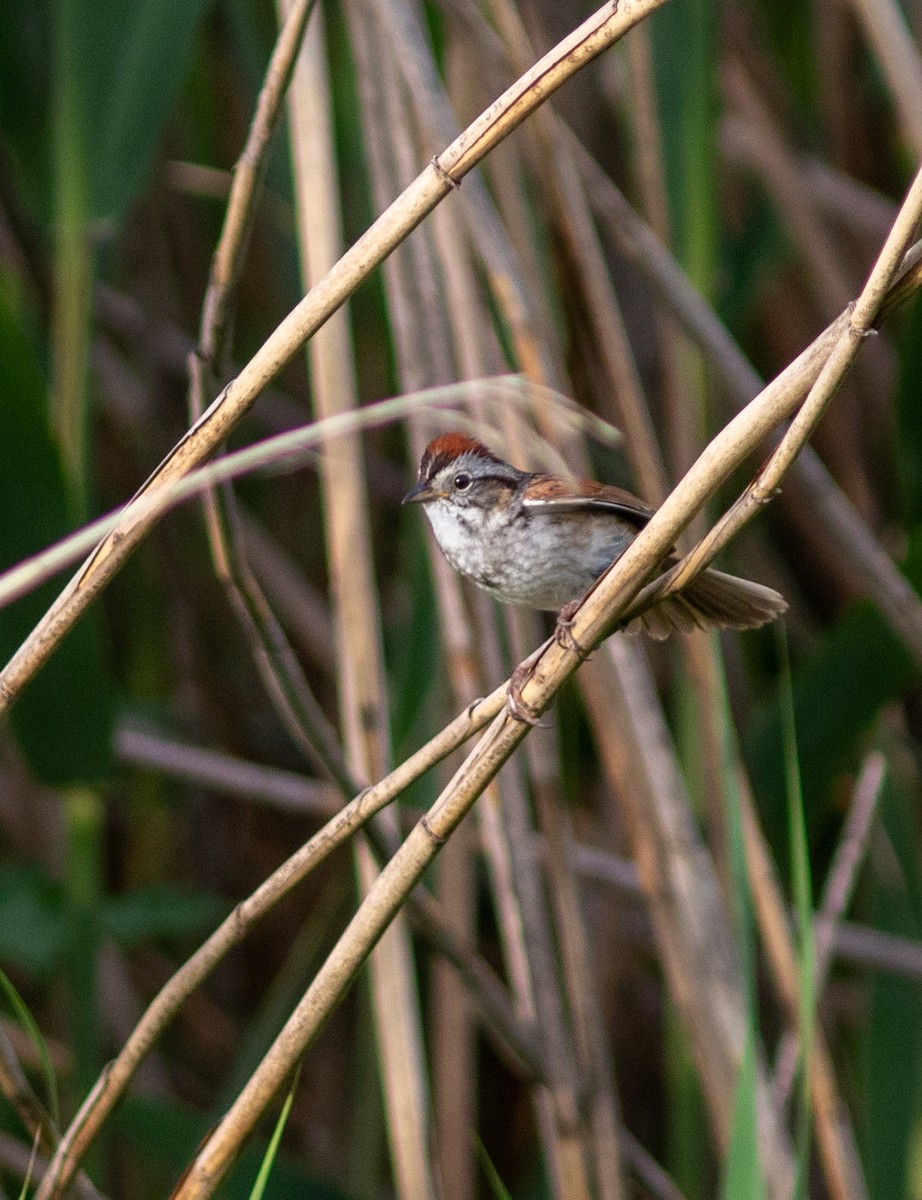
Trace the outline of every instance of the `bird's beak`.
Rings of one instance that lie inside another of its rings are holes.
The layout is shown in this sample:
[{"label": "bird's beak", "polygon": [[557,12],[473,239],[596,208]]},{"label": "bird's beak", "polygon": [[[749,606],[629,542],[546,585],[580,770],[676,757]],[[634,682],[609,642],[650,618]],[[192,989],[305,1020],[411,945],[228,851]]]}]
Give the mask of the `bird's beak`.
[{"label": "bird's beak", "polygon": [[426,480],[420,480],[402,499],[402,504],[413,503],[425,503],[438,498],[439,494],[431,486],[430,482]]}]

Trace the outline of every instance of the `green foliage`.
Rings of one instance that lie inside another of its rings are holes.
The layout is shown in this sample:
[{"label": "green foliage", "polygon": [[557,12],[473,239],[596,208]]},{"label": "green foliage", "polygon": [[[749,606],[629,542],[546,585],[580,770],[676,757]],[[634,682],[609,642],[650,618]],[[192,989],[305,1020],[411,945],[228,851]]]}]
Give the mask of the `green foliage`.
[{"label": "green foliage", "polygon": [[780,691],[782,709],[789,844],[791,857],[790,874],[793,884],[798,974],[797,1034],[799,1039],[799,1066],[801,1085],[797,1096],[796,1113],[796,1135],[797,1175],[794,1194],[797,1198],[808,1195],[812,1116],[810,1083],[816,1000],[815,965],[815,941],[813,925],[813,893],[794,711],[787,643],[782,628],[777,636],[782,649],[783,668]]},{"label": "green foliage", "polygon": [[760,1165],[758,1150],[756,1093],[757,1077],[756,1041],[754,1028],[751,1023],[747,1029],[744,1055],[736,1085],[730,1145],[725,1165],[721,1195],[723,1200],[764,1200],[768,1193],[764,1174]]},{"label": "green foliage", "polygon": [[[918,1104],[922,1091],[922,995],[918,983],[876,972],[870,987],[870,1002],[863,1048],[865,1115],[865,1155],[869,1194],[907,1200],[918,1194],[910,1182],[910,1167],[918,1136]],[[922,931],[922,829],[903,786],[889,777],[884,786],[880,815],[882,826],[879,852],[887,868],[873,874],[870,918],[875,928],[919,941]]]},{"label": "green foliage", "polygon": [[39,1060],[47,1099],[45,1105],[52,1121],[58,1126],[60,1122],[60,1111],[57,1081],[51,1062],[46,1042],[28,1007],[7,975],[0,969],[0,986],[13,1017],[27,1035],[35,1050]]},{"label": "green foliage", "polygon": [[[800,770],[808,830],[811,838],[826,832],[831,816],[831,789],[844,772],[855,769],[865,749],[864,738],[884,705],[901,696],[916,673],[907,652],[877,612],[865,603],[859,605],[817,641],[816,646],[793,671],[792,688]],[[747,755],[761,807],[775,844],[783,843],[785,832],[785,763],[782,707],[780,697],[767,702],[751,723],[746,742]]]},{"label": "green foliage", "polygon": [[108,898],[103,907],[102,918],[105,929],[121,944],[127,947],[152,939],[183,943],[207,933],[227,915],[227,905],[209,893],[165,883],[137,889],[122,895]]},{"label": "green foliage", "polygon": [[[166,1195],[211,1127],[212,1118],[178,1102],[128,1096],[115,1115],[116,1128],[152,1177],[156,1189],[147,1194],[154,1196]],[[274,1161],[269,1194],[272,1200],[348,1200],[345,1193],[307,1171],[294,1160],[281,1153]],[[265,1157],[266,1147],[265,1143],[248,1146],[244,1151],[234,1170],[221,1187],[221,1200],[250,1200],[254,1180]]]},{"label": "green foliage", "polygon": [[[278,26],[275,6],[262,0],[55,0],[46,6],[3,0],[0,28],[0,570],[57,540],[89,513],[125,500],[185,428],[183,368],[223,210],[223,169],[238,156]],[[215,580],[196,510],[166,520],[104,598],[93,606],[9,713],[17,747],[0,743],[0,959],[28,998],[29,1010],[2,978],[9,1005],[37,1046],[47,1092],[53,1090],[40,1026],[66,1049],[65,1112],[82,1098],[111,1048],[99,947],[113,938],[142,1008],[159,985],[164,967],[209,933],[229,910],[220,896],[244,897],[307,836],[303,820],[127,766],[113,783],[112,748],[119,709],[138,710],[189,740],[299,771],[306,767],[257,681],[249,646]],[[878,191],[876,212],[898,198],[912,164],[886,83],[858,23],[831,5],[743,3],[726,14],[708,0],[671,0],[650,23],[674,252],[756,363],[786,363],[825,321],[823,288],[757,165],[723,137],[741,112],[722,86],[729,68],[745,70],[797,166],[805,155]],[[728,688],[758,803],[795,904],[803,1043],[809,1045],[815,1003],[810,919],[813,882],[822,878],[855,770],[871,744],[892,751],[881,828],[875,832],[850,917],[918,941],[922,935],[918,666],[883,617],[865,602],[840,615],[844,592],[823,579],[779,520],[761,560],[796,578],[790,680],[761,635],[762,657],[728,652]],[[746,1200],[766,1194],[756,1141],[756,1084],[762,1031],[760,953],[744,869],[729,700],[715,713],[696,712],[675,643],[653,650],[658,685],[680,716],[686,779],[709,781],[702,723],[713,722],[722,741],[728,860],[726,884],[746,987],[746,1045],[735,1089],[730,1153],[720,1162],[697,1070],[645,920],[618,897],[617,924],[640,926],[610,960],[614,905],[594,888],[585,905],[626,1125],[671,1166],[687,1196]],[[518,370],[523,345],[570,370],[574,396],[607,415],[612,396],[585,330],[587,298],[548,199],[556,187],[524,126],[483,173],[525,267],[526,296],[548,301],[533,325],[516,325],[503,301],[510,289],[453,196],[439,215],[460,224],[433,237],[432,222],[349,302],[362,399],[399,389],[392,329],[428,329],[426,306],[447,310],[448,258],[428,277],[414,274],[424,244],[474,247],[464,270],[478,300],[453,334],[457,361],[470,349]],[[119,1152],[92,1165],[101,1190],[145,1200],[165,1194],[284,1021],[344,918],[354,882],[343,853],[283,902],[184,1012],[158,1066],[199,1109],[129,1097],[113,1122]],[[922,1099],[922,999],[917,985],[880,971],[851,968],[828,1008],[834,1065],[856,1117],[871,1196],[907,1200]],[[410,472],[402,430],[366,439],[394,761],[415,749],[447,713],[448,667],[420,520],[397,509]],[[250,1197],[258,1171],[267,1196],[340,1197],[278,1149],[286,1141],[309,1154],[317,1112],[353,1160],[339,1172],[364,1196],[390,1190],[374,1038],[347,1010],[330,1027],[266,1149],[249,1147],[222,1195]],[[922,300],[884,331],[897,376],[895,406],[884,389],[829,414],[859,450],[839,463],[835,439],[816,441],[889,548],[906,546],[905,577],[922,586]],[[233,372],[291,307],[299,290],[288,149],[281,137],[274,145],[234,312],[226,371]],[[347,244],[374,218],[373,152],[344,6],[324,6]],[[490,1195],[546,1195],[547,1183],[525,1089],[477,1043],[478,1127],[492,1150],[514,1128],[517,1176],[479,1152]],[[616,805],[574,682],[558,699],[557,783],[580,836],[625,852],[631,833],[608,819]],[[610,131],[631,128],[627,54],[595,64],[565,96],[567,120],[639,206],[644,189]],[[273,474],[243,489],[245,500],[323,602],[329,588],[315,488]],[[683,414],[666,412],[667,361],[658,305],[632,265],[611,269],[664,447]],[[468,72],[483,47],[499,52],[499,23],[481,44],[479,23],[427,1],[426,28],[462,111],[491,102],[496,62]],[[234,437],[250,439],[308,418],[311,388],[298,362],[263,395]],[[803,183],[850,286],[859,286],[879,236],[830,208],[805,174]],[[9,659],[58,593],[60,580],[0,612],[0,658]],[[302,656],[321,703],[334,720],[344,691],[325,646]],[[700,358],[679,348],[681,400],[703,411],[714,389]],[[476,946],[501,963],[486,871],[478,860]],[[406,119],[406,145],[421,169],[437,148],[419,113]],[[390,312],[384,280],[392,267],[406,276],[408,312]],[[432,799],[444,778],[433,770],[404,797],[412,808]],[[855,72],[840,80],[843,47],[820,37],[836,21]],[[640,1038],[652,1049],[639,1070],[617,1056]],[[600,477],[629,483],[626,464],[600,457]],[[810,1123],[804,1106],[796,1131],[804,1176]],[[485,1128],[486,1093],[510,1127]],[[455,360],[429,364],[448,379]],[[544,19],[519,4],[528,27]]]},{"label": "green foliage", "polygon": [[36,148],[46,148],[55,105],[67,104],[80,170],[84,173],[88,217],[95,221],[120,221],[150,172],[152,160],[190,63],[204,0],[137,0],[127,5],[118,0],[61,0],[37,7],[24,0],[10,0],[2,6],[0,92],[3,140],[17,171],[17,178],[32,215],[51,221],[45,198],[51,195],[51,154],[36,153]]},{"label": "green foliage", "polygon": [[35,865],[9,864],[0,868],[0,961],[20,967],[32,978],[40,979],[49,978],[58,965],[66,942],[65,908],[61,886]]},{"label": "green foliage", "polygon": [[511,1194],[503,1182],[501,1177],[480,1138],[475,1136],[475,1144],[478,1158],[485,1176],[489,1192],[495,1200],[512,1200]]},{"label": "green foliage", "polygon": [[[47,979],[59,968],[69,935],[69,908],[63,887],[36,865],[10,864],[0,867],[0,960],[17,966],[34,979]],[[125,948],[153,940],[169,943],[185,943],[210,931],[227,914],[227,906],[213,895],[167,883],[137,889],[122,895],[105,897],[101,904],[100,917],[103,929]]]},{"label": "green foliage", "polygon": [[[56,446],[49,431],[46,382],[32,336],[34,317],[9,276],[0,272],[0,428],[3,432],[4,455],[0,481],[0,568],[13,565],[61,537],[71,527],[71,509]],[[37,778],[58,785],[98,782],[110,772],[113,707],[99,613],[90,613],[79,623],[23,695],[9,717],[22,750]],[[0,612],[0,656],[6,661],[18,647],[53,600],[60,586],[53,582]]]}]

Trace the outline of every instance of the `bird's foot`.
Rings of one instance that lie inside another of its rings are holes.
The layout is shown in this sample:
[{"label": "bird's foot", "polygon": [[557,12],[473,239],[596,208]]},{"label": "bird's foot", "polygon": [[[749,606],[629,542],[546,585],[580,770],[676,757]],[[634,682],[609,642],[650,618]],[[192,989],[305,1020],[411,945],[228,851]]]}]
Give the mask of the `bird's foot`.
[{"label": "bird's foot", "polygon": [[590,652],[577,641],[572,632],[575,615],[582,602],[582,597],[566,604],[560,611],[558,615],[553,638],[565,649],[577,655],[581,661],[585,661],[589,656]]}]

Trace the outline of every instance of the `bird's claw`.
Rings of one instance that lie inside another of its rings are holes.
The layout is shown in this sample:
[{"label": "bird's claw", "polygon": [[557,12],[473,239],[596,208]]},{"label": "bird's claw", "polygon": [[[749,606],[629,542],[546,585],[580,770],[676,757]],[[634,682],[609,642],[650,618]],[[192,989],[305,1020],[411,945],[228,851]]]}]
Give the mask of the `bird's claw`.
[{"label": "bird's claw", "polygon": [[531,672],[533,663],[528,660],[516,667],[511,676],[507,691],[506,707],[511,717],[533,727],[539,727],[541,723],[538,714],[522,699],[521,690]]},{"label": "bird's claw", "polygon": [[573,619],[582,600],[567,603],[559,612],[554,632],[554,638],[563,648],[577,655],[581,661],[585,661],[589,656],[589,651],[579,643],[572,633]]}]

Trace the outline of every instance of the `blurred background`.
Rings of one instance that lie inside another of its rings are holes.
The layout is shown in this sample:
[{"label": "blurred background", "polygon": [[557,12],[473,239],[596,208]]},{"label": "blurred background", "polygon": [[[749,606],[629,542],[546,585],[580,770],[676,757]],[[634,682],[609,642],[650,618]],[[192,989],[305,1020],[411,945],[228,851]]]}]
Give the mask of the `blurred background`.
[{"label": "blurred background", "polygon": [[[515,371],[564,393],[624,434],[617,447],[543,400],[469,405],[462,418],[425,415],[333,446],[303,467],[241,480],[206,520],[195,501],[163,520],[16,702],[0,731],[0,965],[5,973],[0,1168],[5,1195],[19,1195],[35,1130],[12,1061],[63,1128],[155,994],[223,917],[312,833],[343,800],[280,691],[310,688],[358,785],[377,779],[503,678],[546,633],[457,586],[417,512],[398,508],[429,435],[462,423],[521,466],[587,472],[658,502],[762,379],[775,376],[856,297],[922,156],[922,5],[858,0],[670,0],[520,127],[353,295],[346,310],[263,393],[230,439],[241,446],[333,412],[421,387]],[[551,1066],[539,1082],[510,1055],[431,937],[407,930],[374,986],[365,971],[306,1056],[267,1193],[272,1196],[687,1196],[781,1195],[800,1162],[802,1195],[922,1198],[922,919],[920,802],[922,510],[922,303],[911,297],[868,344],[813,440],[816,452],[720,564],[782,590],[791,605],[782,629],[656,645],[621,637],[573,680],[427,876],[445,922],[502,981],[514,1016],[540,1040]],[[0,568],[5,569],[130,497],[190,425],[189,352],[206,342],[203,402],[210,402],[335,258],[469,121],[593,9],[538,0],[319,2],[269,158],[225,323],[203,325],[203,306],[228,196],[280,23],[264,0],[63,0],[48,6],[8,0],[0,7]],[[238,1093],[343,929],[373,868],[369,849],[339,850],[260,922],[183,1005],[83,1163],[101,1193],[130,1200],[167,1195],[204,1134]],[[728,982],[747,1034],[740,1075],[712,1067],[709,982]],[[63,586],[64,576],[0,611],[0,656],[7,661]],[[788,1033],[814,992],[824,1063],[804,1089]],[[391,838],[433,800],[460,758],[427,773],[402,797]],[[221,1195],[248,1195],[273,1123],[269,1116]],[[792,976],[770,944],[756,845],[781,915]],[[755,1153],[754,1115],[778,1113],[781,1175]],[[817,1077],[846,1129],[837,1151],[817,1109]],[[713,519],[752,477],[762,454],[713,499]],[[656,898],[680,877],[691,838],[691,894]],[[702,963],[682,917],[726,964]],[[827,917],[808,937],[810,903]],[[399,1018],[386,987],[401,978]]]}]

